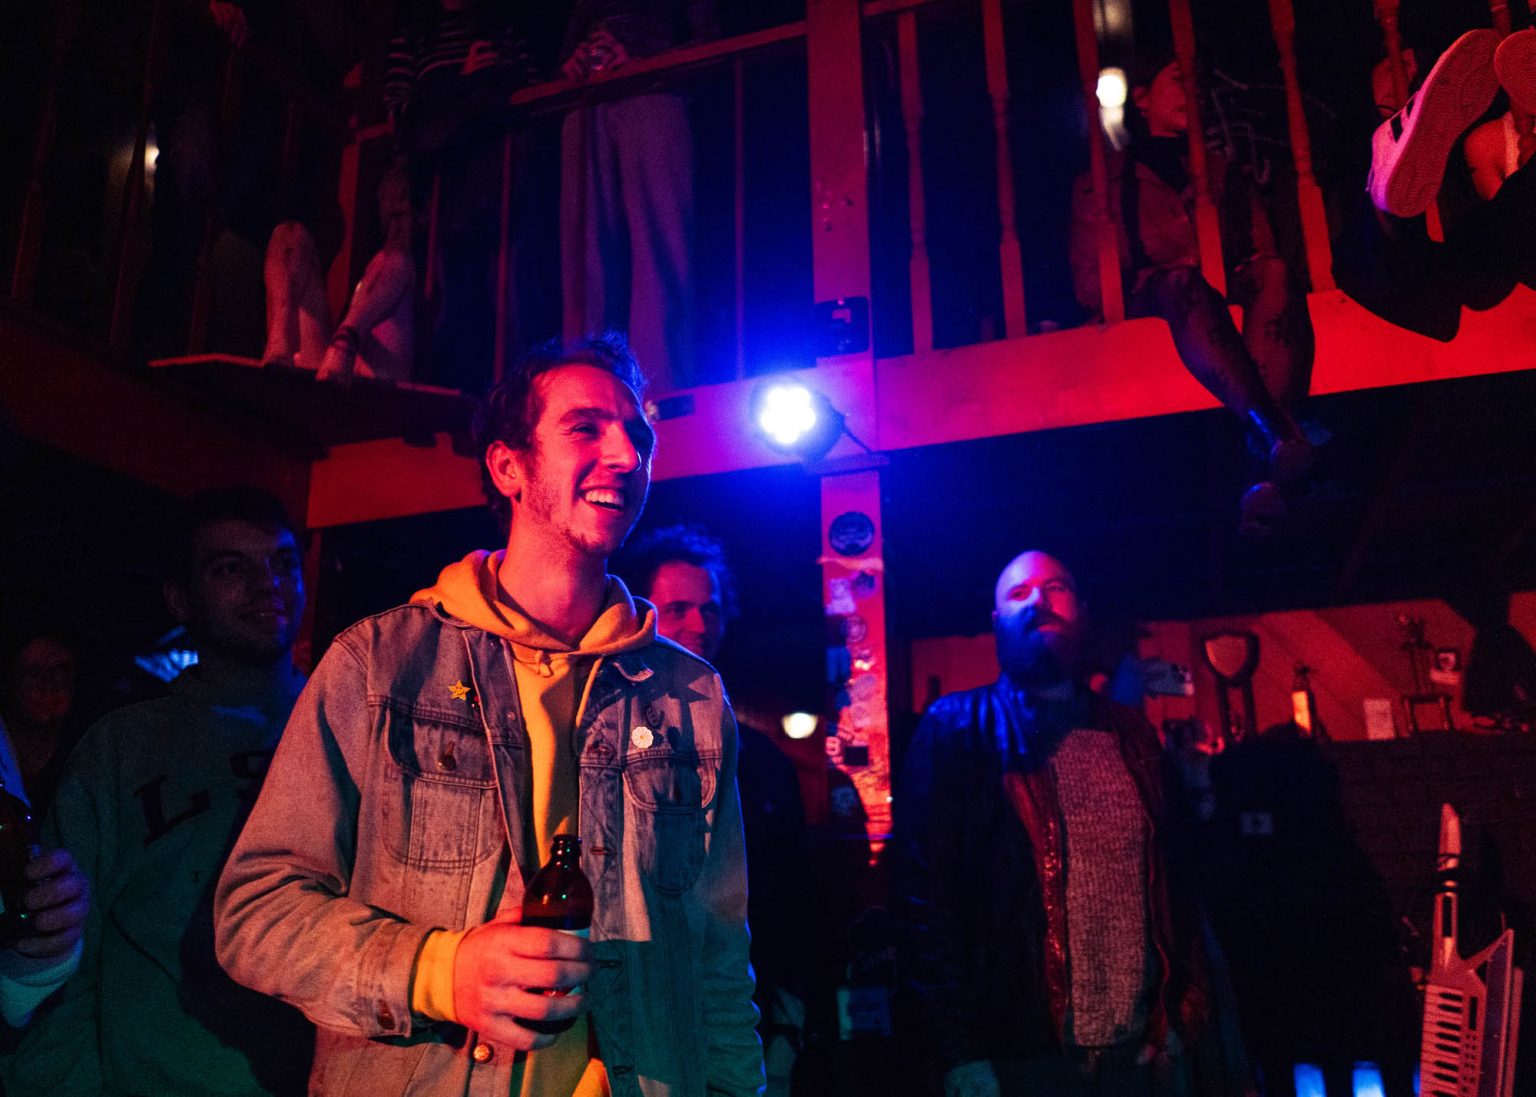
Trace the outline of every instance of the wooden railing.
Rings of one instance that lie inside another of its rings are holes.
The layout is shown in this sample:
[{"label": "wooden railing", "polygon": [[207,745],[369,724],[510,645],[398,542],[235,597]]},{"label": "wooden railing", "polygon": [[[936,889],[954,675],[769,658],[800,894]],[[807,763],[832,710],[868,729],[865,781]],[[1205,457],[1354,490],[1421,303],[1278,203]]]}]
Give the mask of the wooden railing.
[{"label": "wooden railing", "polygon": [[[804,48],[809,33],[805,21],[726,39],[693,45],[596,74],[582,83],[559,79],[513,93],[508,116],[513,128],[593,102],[673,85],[707,71],[729,72],[733,113],[731,219],[733,228],[735,332],[730,348],[712,348],[717,358],[729,353],[736,379],[756,372],[745,331],[747,295],[745,64],[766,52]],[[907,164],[907,226],[912,246],[906,268],[914,353],[934,349],[933,267],[927,206],[931,196],[924,168],[924,94],[918,63],[923,12],[944,0],[866,0],[861,7],[867,30],[894,21],[899,99]],[[224,66],[223,101],[228,110],[241,80],[251,73],[284,89],[288,102],[283,158],[298,156],[297,128],[321,126],[345,141],[340,179],[348,232],[328,286],[336,309],[365,257],[356,254],[358,211],[370,207],[360,167],[368,144],[394,140],[386,125],[358,129],[291,75],[278,59],[250,46]],[[1017,109],[1010,90],[1003,0],[978,0],[994,155],[1003,336],[1023,337],[1031,320],[1025,296],[1025,259],[1032,242],[1020,237],[1009,115]],[[107,249],[110,304],[107,335],[112,347],[127,347],[143,258],[137,246],[145,213],[147,163],[156,61],[168,6],[187,0],[153,0],[149,39],[140,70],[133,152],[118,200],[118,224]],[[56,30],[11,264],[10,297],[25,306],[34,302],[50,201],[46,182],[56,143],[64,63],[80,22],[80,0],[62,0],[56,10]],[[1267,0],[1278,60],[1308,281],[1314,291],[1333,289],[1331,248],[1322,192],[1315,174],[1295,50],[1296,22],[1291,0]],[[1104,135],[1097,123],[1100,44],[1092,0],[1073,0],[1076,60],[1090,136],[1087,160],[1103,320],[1116,323],[1126,314]],[[1195,81],[1200,66],[1189,0],[1169,0],[1167,12],[1188,95],[1190,168],[1202,269],[1213,286],[1223,287],[1225,273]],[[503,144],[497,281],[499,301],[506,302],[512,283],[512,141],[510,134]],[[203,219],[203,242],[188,331],[189,350],[203,349],[208,329],[208,258],[217,226],[211,203]],[[1407,91],[1395,0],[1377,0],[1375,7],[1397,96]],[[514,347],[503,306],[496,317],[495,357],[499,366]],[[1506,31],[1510,17],[1501,0],[1490,0],[1491,21]],[[428,253],[435,252],[438,237],[435,202],[428,232]],[[439,291],[429,259],[422,289],[429,297]]]},{"label": "wooden railing", "polygon": [[[806,23],[796,22],[748,34],[681,47],[660,56],[634,59],[619,68],[596,73],[581,83],[562,78],[518,90],[509,97],[508,131],[502,141],[496,282],[498,307],[495,318],[494,358],[488,375],[498,380],[514,346],[506,304],[515,276],[512,265],[513,158],[517,132],[547,117],[584,106],[670,86],[708,72],[728,70],[731,77],[733,113],[733,203],[734,305],[733,373],[738,378],[746,376],[745,205],[745,61],[804,44]],[[328,290],[336,315],[350,285],[350,276],[367,258],[355,253],[355,212],[366,207],[369,189],[359,170],[368,146],[395,140],[389,125],[376,125],[359,129],[343,155],[341,181],[343,204],[349,215],[341,254],[333,268]],[[427,212],[427,254],[421,290],[428,301],[439,295],[440,187],[435,179]],[[565,328],[580,327],[580,299],[584,294],[580,270],[564,284]]]},{"label": "wooden railing", "polygon": [[[126,350],[132,337],[137,295],[146,260],[141,247],[149,186],[151,137],[158,76],[165,62],[169,20],[176,11],[205,25],[208,49],[220,49],[223,60],[218,92],[215,144],[220,153],[227,151],[242,84],[257,81],[284,97],[285,105],[279,172],[285,178],[294,171],[300,127],[313,126],[331,133],[339,144],[351,130],[337,103],[316,93],[275,50],[250,41],[237,54],[223,45],[205,7],[189,0],[150,0],[134,88],[133,145],[115,207],[118,215],[100,240],[102,268],[108,281],[106,343],[115,351]],[[47,228],[57,197],[47,184],[58,147],[61,106],[72,71],[82,18],[81,0],[63,0],[54,7],[54,29],[46,80],[40,96],[27,185],[19,209],[9,289],[11,299],[25,308],[36,303]],[[216,154],[211,165],[214,174],[199,222],[201,229],[187,328],[187,350],[205,349],[210,308],[210,257],[219,226],[216,211],[222,155]]]}]

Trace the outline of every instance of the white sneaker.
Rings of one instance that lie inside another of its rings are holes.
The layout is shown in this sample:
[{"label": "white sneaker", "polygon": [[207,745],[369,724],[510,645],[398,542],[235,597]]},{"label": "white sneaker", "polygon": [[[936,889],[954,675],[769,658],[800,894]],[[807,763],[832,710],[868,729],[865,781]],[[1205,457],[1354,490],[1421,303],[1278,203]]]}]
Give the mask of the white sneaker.
[{"label": "white sneaker", "polygon": [[1459,137],[1489,108],[1499,88],[1493,62],[1500,38],[1492,29],[1482,28],[1465,33],[1443,52],[1420,87],[1410,96],[1403,108],[1377,128],[1372,138],[1372,162],[1366,190],[1379,209],[1400,217],[1412,217],[1424,212],[1439,193],[1449,155]]}]

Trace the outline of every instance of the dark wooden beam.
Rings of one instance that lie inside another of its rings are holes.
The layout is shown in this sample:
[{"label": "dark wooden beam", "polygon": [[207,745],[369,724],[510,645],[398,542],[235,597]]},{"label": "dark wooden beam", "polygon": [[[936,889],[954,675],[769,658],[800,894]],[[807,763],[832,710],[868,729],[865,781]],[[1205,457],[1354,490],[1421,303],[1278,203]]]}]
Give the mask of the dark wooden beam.
[{"label": "dark wooden beam", "polygon": [[12,308],[0,308],[0,402],[25,438],[182,497],[208,487],[238,483],[252,483],[276,494],[297,518],[308,510],[309,462],[306,456],[283,450],[270,439],[178,393],[168,391],[101,348],[67,335]]}]

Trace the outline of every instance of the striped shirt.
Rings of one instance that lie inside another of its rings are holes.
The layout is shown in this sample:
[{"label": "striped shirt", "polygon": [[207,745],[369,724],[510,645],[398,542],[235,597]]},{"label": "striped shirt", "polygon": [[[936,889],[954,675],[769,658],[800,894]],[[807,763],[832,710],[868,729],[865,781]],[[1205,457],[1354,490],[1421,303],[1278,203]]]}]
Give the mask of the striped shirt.
[{"label": "striped shirt", "polygon": [[495,33],[496,28],[486,25],[472,13],[444,13],[434,25],[397,36],[391,44],[383,93],[384,103],[392,121],[397,122],[408,105],[430,85],[457,80],[474,43],[483,40],[491,43],[497,54],[496,70],[514,78],[513,84],[533,83],[536,69],[525,41],[512,25],[504,25]]}]

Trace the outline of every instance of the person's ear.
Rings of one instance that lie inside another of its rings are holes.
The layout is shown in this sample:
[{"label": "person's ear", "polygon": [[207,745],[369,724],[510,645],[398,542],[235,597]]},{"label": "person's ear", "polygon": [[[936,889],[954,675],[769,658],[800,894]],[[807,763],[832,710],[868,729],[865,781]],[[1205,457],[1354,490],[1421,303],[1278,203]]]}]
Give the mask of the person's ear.
[{"label": "person's ear", "polygon": [[190,597],[186,586],[180,582],[168,579],[162,583],[162,593],[165,603],[177,621],[185,626],[191,619]]},{"label": "person's ear", "polygon": [[503,442],[497,441],[488,447],[485,457],[485,463],[491,479],[498,492],[510,500],[520,499],[523,481],[521,455]]}]

